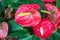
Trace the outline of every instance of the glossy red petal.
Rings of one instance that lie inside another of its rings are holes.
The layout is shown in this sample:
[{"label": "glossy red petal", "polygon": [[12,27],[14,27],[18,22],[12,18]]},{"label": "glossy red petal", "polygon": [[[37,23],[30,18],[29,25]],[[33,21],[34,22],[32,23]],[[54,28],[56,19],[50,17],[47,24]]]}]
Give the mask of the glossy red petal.
[{"label": "glossy red petal", "polygon": [[33,30],[36,35],[40,38],[41,38],[45,39],[50,37],[52,33],[53,29],[52,31],[53,27],[53,24],[47,19],[43,19],[39,24],[33,27]]}]

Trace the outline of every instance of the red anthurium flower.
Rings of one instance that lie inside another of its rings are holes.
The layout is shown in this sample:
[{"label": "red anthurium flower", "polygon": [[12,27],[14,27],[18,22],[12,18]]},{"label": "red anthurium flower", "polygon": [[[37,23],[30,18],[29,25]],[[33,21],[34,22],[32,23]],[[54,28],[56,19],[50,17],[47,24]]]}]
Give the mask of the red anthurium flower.
[{"label": "red anthurium flower", "polygon": [[46,3],[51,2],[55,2],[55,0],[43,0],[45,4]]},{"label": "red anthurium flower", "polygon": [[36,10],[40,9],[40,6],[36,4],[24,4],[22,5],[18,8],[18,9],[15,14],[15,21],[19,24],[25,27],[32,26],[34,26],[38,24],[41,20],[41,16],[39,12],[39,11]]},{"label": "red anthurium flower", "polygon": [[8,33],[8,24],[6,22],[2,22],[4,23],[0,24],[0,38],[2,39],[6,38],[6,37]]},{"label": "red anthurium flower", "polygon": [[40,38],[45,39],[50,37],[52,33],[53,29],[53,25],[51,21],[47,19],[43,19],[39,24],[33,27],[33,30],[36,35]]},{"label": "red anthurium flower", "polygon": [[45,3],[46,10],[50,11],[52,13],[57,13],[58,12],[58,8],[54,5],[47,3],[46,5]]}]

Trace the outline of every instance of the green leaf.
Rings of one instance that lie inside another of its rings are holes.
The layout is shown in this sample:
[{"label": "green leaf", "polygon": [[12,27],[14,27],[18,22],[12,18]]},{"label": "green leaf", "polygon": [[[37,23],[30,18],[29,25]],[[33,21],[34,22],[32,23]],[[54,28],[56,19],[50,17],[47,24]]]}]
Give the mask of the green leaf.
[{"label": "green leaf", "polygon": [[3,4],[2,3],[1,1],[0,3],[0,10],[3,12],[5,12],[5,8]]},{"label": "green leaf", "polygon": [[28,35],[28,36],[20,38],[20,40],[42,40],[39,38],[35,35]]},{"label": "green leaf", "polygon": [[29,34],[27,31],[23,30],[19,30],[17,31],[11,31],[8,33],[8,37],[14,38],[14,37],[18,38],[16,37],[22,37],[20,38],[28,36]]},{"label": "green leaf", "polygon": [[7,21],[6,20],[4,17],[0,17],[0,23],[3,22]]},{"label": "green leaf", "polygon": [[53,36],[54,40],[60,40],[60,33],[56,32],[52,34],[54,35]]},{"label": "green leaf", "polygon": [[1,2],[4,7],[5,7],[9,4],[7,4],[7,0],[2,0],[2,2]]},{"label": "green leaf", "polygon": [[60,10],[60,0],[56,0],[56,5]]},{"label": "green leaf", "polygon": [[31,35],[28,35],[25,37],[20,38],[20,40],[32,40],[31,37]]},{"label": "green leaf", "polygon": [[39,38],[35,35],[33,35],[32,40],[42,40]]},{"label": "green leaf", "polygon": [[10,7],[14,8],[14,13],[16,11],[21,4],[28,4],[28,1],[26,0],[7,0],[8,7]]},{"label": "green leaf", "polygon": [[9,21],[9,30],[8,37],[14,38],[15,37],[22,37],[20,38],[25,37],[29,35],[28,31],[25,30],[25,28],[24,30],[22,26],[16,23],[14,19],[13,19]]},{"label": "green leaf", "polygon": [[28,0],[19,0],[15,3],[20,4],[28,4],[29,3]]},{"label": "green leaf", "polygon": [[13,19],[9,21],[9,31],[12,31],[23,30],[23,27],[20,25],[16,23],[14,19]]}]

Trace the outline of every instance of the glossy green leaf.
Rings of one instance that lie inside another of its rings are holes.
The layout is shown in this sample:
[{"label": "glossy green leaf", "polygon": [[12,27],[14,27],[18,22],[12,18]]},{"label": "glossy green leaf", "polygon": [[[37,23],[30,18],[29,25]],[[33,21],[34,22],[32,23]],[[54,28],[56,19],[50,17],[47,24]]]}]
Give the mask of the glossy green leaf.
[{"label": "glossy green leaf", "polygon": [[3,13],[5,10],[5,8],[3,4],[2,3],[1,1],[0,3],[0,9]]},{"label": "glossy green leaf", "polygon": [[53,39],[56,40],[60,40],[60,33],[56,32],[54,33],[53,34]]},{"label": "glossy green leaf", "polygon": [[14,19],[13,19],[9,21],[9,31],[8,36],[13,38],[16,37],[22,37],[20,38],[25,37],[29,35],[28,31],[25,30],[25,28],[24,30],[22,26],[16,23]]},{"label": "glossy green leaf", "polygon": [[7,0],[2,0],[2,2],[1,2],[4,7],[7,7],[8,3],[7,4]]},{"label": "glossy green leaf", "polygon": [[42,40],[39,38],[35,35],[33,35],[32,40]]},{"label": "glossy green leaf", "polygon": [[14,19],[13,19],[9,21],[9,31],[12,31],[23,30],[23,27],[20,25],[16,23]]},{"label": "glossy green leaf", "polygon": [[28,35],[25,37],[20,38],[20,40],[32,40],[31,35]]},{"label": "glossy green leaf", "polygon": [[20,38],[20,40],[42,40],[39,38],[35,35],[28,35],[28,36]]},{"label": "glossy green leaf", "polygon": [[60,10],[60,0],[56,0],[56,5]]},{"label": "glossy green leaf", "polygon": [[18,38],[16,37],[22,37],[20,38],[28,36],[29,34],[27,31],[23,30],[19,30],[17,31],[10,31],[8,35],[8,37],[14,38],[14,37]]},{"label": "glossy green leaf", "polygon": [[7,0],[8,7],[10,7],[14,8],[14,13],[16,11],[21,4],[28,4],[29,3],[28,0]]}]

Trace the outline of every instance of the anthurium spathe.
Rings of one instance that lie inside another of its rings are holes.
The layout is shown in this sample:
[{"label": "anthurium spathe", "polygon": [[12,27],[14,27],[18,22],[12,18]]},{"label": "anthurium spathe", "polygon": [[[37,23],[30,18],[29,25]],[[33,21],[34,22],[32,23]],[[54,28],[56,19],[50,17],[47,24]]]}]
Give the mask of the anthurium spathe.
[{"label": "anthurium spathe", "polygon": [[24,4],[20,6],[19,7],[16,12],[15,15],[15,19],[16,23],[17,23],[25,27],[34,26],[38,24],[41,20],[41,16],[39,11],[36,10],[40,9],[40,6],[36,4]]},{"label": "anthurium spathe", "polygon": [[33,30],[36,35],[40,38],[45,39],[50,37],[52,33],[53,29],[52,31],[53,28],[53,25],[51,21],[47,19],[43,19],[39,24],[33,27]]},{"label": "anthurium spathe", "polygon": [[55,0],[43,0],[45,4],[46,3],[51,2],[55,2]]},{"label": "anthurium spathe", "polygon": [[55,5],[48,3],[46,4],[45,5],[46,10],[50,11],[52,13],[57,13],[58,11],[58,9]]},{"label": "anthurium spathe", "polygon": [[6,38],[6,37],[8,33],[8,24],[6,22],[2,22],[4,23],[0,24],[0,38],[2,39]]}]

